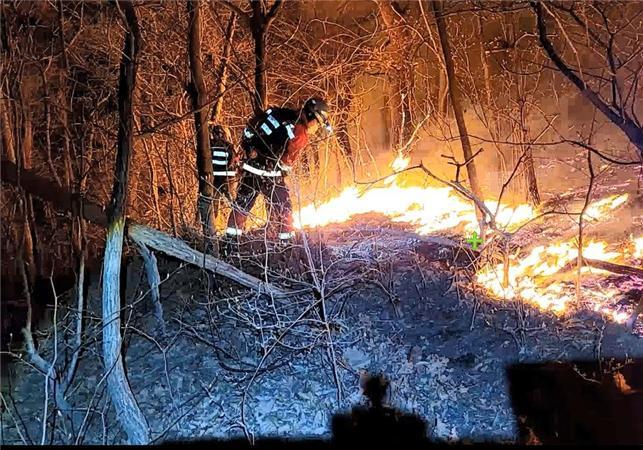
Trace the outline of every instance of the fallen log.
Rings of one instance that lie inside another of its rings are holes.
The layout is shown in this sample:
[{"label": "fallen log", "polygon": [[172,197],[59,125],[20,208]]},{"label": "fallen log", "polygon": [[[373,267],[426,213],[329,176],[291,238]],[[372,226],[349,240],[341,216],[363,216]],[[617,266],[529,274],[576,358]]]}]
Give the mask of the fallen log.
[{"label": "fallen log", "polygon": [[150,248],[189,263],[226,277],[244,286],[265,294],[280,298],[292,296],[294,294],[287,292],[246,273],[227,263],[211,256],[202,253],[190,247],[182,240],[175,238],[153,228],[134,223],[129,223],[127,235],[136,242]]},{"label": "fallen log", "polygon": [[[643,268],[623,265],[595,259],[583,258],[584,266],[586,266],[607,271],[615,274],[631,276],[643,278]],[[557,282],[566,281],[572,281],[577,277],[576,270],[577,264],[575,259],[574,262],[571,262],[562,267],[558,272],[552,275],[540,275],[535,278],[537,282],[546,284],[547,285]]]},{"label": "fallen log", "polygon": [[586,258],[583,258],[584,265],[608,271],[617,274],[634,276],[643,279],[643,268],[618,264],[605,261],[598,260]]},{"label": "fallen log", "polygon": [[[599,260],[587,258],[583,258],[583,265],[586,266],[607,271],[615,274],[631,276],[643,278],[643,268],[625,265]],[[576,275],[571,273],[577,268],[576,261],[567,264],[560,269],[557,274],[548,276],[547,277],[551,279],[553,277],[559,277],[556,281],[560,281],[562,279],[568,279],[567,276],[574,276]]]},{"label": "fallen log", "polygon": [[12,185],[21,187],[30,194],[52,204],[54,208],[62,212],[70,212],[77,217],[82,217],[87,220],[103,227],[107,227],[107,216],[104,208],[98,204],[83,198],[79,195],[74,194],[60,187],[54,183],[30,170],[20,169],[13,162],[6,160],[2,160],[0,164],[0,169],[1,181]]},{"label": "fallen log", "polygon": [[[128,237],[137,243],[145,246],[230,279],[247,288],[278,298],[285,298],[296,294],[281,289],[244,272],[231,265],[209,255],[204,254],[188,246],[184,241],[170,236],[158,230],[128,220],[126,224],[126,232]],[[47,179],[30,170],[20,169],[10,161],[2,160],[0,165],[1,173],[1,181],[15,186],[19,186],[27,192],[39,198],[52,204],[54,208],[62,212],[70,212],[76,216],[81,216],[87,220],[101,226],[107,226],[107,218],[105,210],[101,205],[90,201],[59,187]]]}]

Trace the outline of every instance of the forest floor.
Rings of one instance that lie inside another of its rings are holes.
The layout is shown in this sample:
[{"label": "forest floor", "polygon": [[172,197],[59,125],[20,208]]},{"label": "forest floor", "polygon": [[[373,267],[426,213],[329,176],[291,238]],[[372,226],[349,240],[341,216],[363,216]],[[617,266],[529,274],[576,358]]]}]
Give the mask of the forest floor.
[{"label": "forest floor", "polygon": [[[163,299],[169,335],[161,338],[150,307],[137,307],[143,314],[128,316],[127,370],[133,392],[149,422],[153,436],[161,441],[192,438],[268,437],[330,437],[331,415],[349,412],[351,407],[363,401],[359,385],[360,370],[384,374],[391,380],[390,405],[425,419],[433,439],[509,442],[516,440],[516,426],[509,397],[505,369],[517,362],[588,360],[603,358],[643,357],[643,339],[594,313],[582,310],[562,319],[526,305],[524,337],[517,330],[517,306],[459,290],[442,262],[428,260],[415,252],[422,239],[396,227],[369,227],[367,222],[359,233],[338,226],[326,232],[327,245],[336,255],[377,265],[378,273],[386,266],[387,282],[352,285],[349,294],[327,302],[327,312],[339,329],[332,332],[335,367],[342,391],[341,403],[329,354],[327,330],[312,321],[288,319],[310,307],[310,300],[281,305],[255,296],[233,296],[231,286],[205,290],[201,271],[168,261],[161,264]],[[113,410],[107,402],[97,327],[99,291],[96,285],[91,287],[87,334],[90,347],[83,355],[70,401],[82,409],[91,403],[84,443],[123,443],[125,437],[115,424]],[[14,404],[3,414],[2,437],[5,444],[21,442],[17,429],[34,442],[40,442],[44,387],[42,375],[23,369],[12,394]],[[134,260],[130,268],[131,298],[142,298],[146,289],[139,260]],[[51,341],[40,343],[44,356],[51,358]],[[262,340],[269,350],[259,370],[255,369],[267,352],[256,352]],[[275,337],[291,324],[289,339]],[[227,301],[212,300],[227,291]]]},{"label": "forest floor", "polygon": [[[515,363],[643,358],[643,326],[639,323],[633,332],[587,309],[579,308],[559,317],[526,304],[491,299],[461,279],[467,269],[449,263],[450,256],[425,250],[436,239],[462,239],[453,235],[422,237],[379,216],[361,216],[347,224],[327,227],[323,230],[324,251],[320,253],[324,262],[325,309],[331,328],[320,320],[311,294],[278,301],[243,291],[221,279],[214,280],[199,269],[160,257],[161,294],[168,334],[162,337],[152,311],[140,259],[134,257],[128,269],[128,303],[136,306],[124,312],[126,367],[132,390],[157,442],[195,438],[278,437],[295,438],[330,438],[332,417],[364,402],[358,379],[363,371],[384,374],[391,382],[388,404],[424,419],[433,439],[508,442],[517,440],[517,427],[508,390],[506,369]],[[72,405],[86,411],[80,443],[115,444],[126,442],[107,397],[101,356],[100,288],[94,279],[87,298],[85,350],[68,398]],[[43,376],[24,364],[14,364],[13,385],[4,390],[1,443],[41,442],[45,393]],[[538,239],[548,239],[568,226],[552,222],[529,232]],[[640,230],[643,216],[631,208],[612,217],[613,223],[623,223],[623,213],[633,228]],[[635,288],[632,278],[616,275],[601,279],[604,285]],[[52,333],[40,341],[40,353],[49,360],[53,359]],[[47,433],[43,442],[67,442],[59,426],[55,434]],[[588,275],[586,289],[597,288],[592,277]],[[612,183],[601,194],[613,192],[620,187]],[[57,358],[65,359],[66,350],[60,344]],[[623,237],[631,230],[620,229]],[[65,337],[61,327],[57,338]]]}]

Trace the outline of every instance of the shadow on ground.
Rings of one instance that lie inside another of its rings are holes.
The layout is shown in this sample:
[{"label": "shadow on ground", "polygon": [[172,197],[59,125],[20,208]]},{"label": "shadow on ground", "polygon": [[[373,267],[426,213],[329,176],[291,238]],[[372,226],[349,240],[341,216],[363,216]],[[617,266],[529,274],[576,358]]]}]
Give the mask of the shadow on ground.
[{"label": "shadow on ground", "polygon": [[[510,366],[506,372],[508,379],[512,405],[519,431],[518,444],[643,444],[643,360],[600,363],[593,361],[579,361],[564,363],[520,364]],[[336,414],[331,421],[332,438],[328,440],[312,439],[258,439],[252,446],[246,439],[218,440],[167,441],[160,446],[178,447],[202,445],[212,448],[275,448],[296,449],[351,447],[362,448],[371,447],[402,448],[446,445],[446,442],[436,442],[427,438],[431,430],[421,417],[385,406],[388,382],[383,376],[370,376],[361,383],[364,394],[369,400],[369,407],[354,407],[350,414]],[[488,446],[494,442],[475,443],[479,446]],[[450,442],[450,444],[473,444],[470,442]]]}]

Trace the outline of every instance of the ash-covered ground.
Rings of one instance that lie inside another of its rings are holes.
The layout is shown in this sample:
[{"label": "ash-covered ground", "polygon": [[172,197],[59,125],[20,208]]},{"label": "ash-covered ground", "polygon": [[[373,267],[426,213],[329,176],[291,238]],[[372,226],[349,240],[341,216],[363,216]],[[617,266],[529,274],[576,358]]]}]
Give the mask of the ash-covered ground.
[{"label": "ash-covered ground", "polygon": [[[195,438],[330,437],[331,416],[346,412],[364,400],[358,383],[362,372],[381,373],[391,380],[389,404],[425,419],[433,439],[514,442],[518,436],[504,369],[516,362],[643,358],[643,340],[637,335],[595,313],[580,310],[560,318],[524,304],[489,299],[465,280],[470,271],[452,249],[441,249],[441,237],[421,237],[399,227],[383,225],[383,218],[365,217],[348,225],[324,228],[324,251],[318,249],[315,236],[310,236],[311,259],[317,261],[316,278],[302,264],[296,277],[287,270],[266,276],[287,285],[285,277],[308,280],[309,286],[321,287],[324,311],[314,295],[302,295],[281,301],[261,297],[212,277],[195,268],[161,259],[161,294],[168,334],[161,336],[149,302],[142,263],[136,258],[129,267],[128,302],[135,306],[124,311],[126,367],[131,387],[157,442]],[[100,292],[95,282],[89,293],[85,350],[68,401],[83,412],[83,436],[71,442],[116,444],[125,442],[106,394],[100,343]],[[10,395],[6,390],[2,422],[2,443],[41,442],[45,390],[42,376],[24,364],[16,363]],[[47,427],[45,442],[66,442],[64,421],[50,413],[48,421],[56,420],[56,433]],[[39,343],[45,358],[53,359],[51,332],[48,339]],[[64,359],[65,349],[59,344],[58,358]],[[303,251],[295,259],[308,260]]]}]

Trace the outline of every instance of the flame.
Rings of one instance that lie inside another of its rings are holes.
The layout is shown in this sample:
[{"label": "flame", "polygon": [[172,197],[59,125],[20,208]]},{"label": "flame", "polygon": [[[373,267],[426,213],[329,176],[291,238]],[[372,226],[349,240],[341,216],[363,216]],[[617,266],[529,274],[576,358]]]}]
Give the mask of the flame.
[{"label": "flame", "polygon": [[385,185],[391,185],[397,178],[397,173],[407,168],[411,160],[411,157],[405,157],[400,153],[393,161],[390,165],[391,168],[395,173],[384,180]]},{"label": "flame", "polygon": [[[477,274],[477,281],[496,297],[505,298],[521,298],[537,305],[542,309],[549,310],[559,313],[565,311],[567,304],[574,298],[571,294],[567,294],[563,284],[559,282],[546,285],[546,278],[556,274],[567,265],[575,263],[578,257],[578,245],[573,240],[534,248],[528,255],[523,258],[511,257],[509,262],[507,286],[503,285],[505,269],[504,264],[483,268]],[[583,256],[588,258],[606,261],[612,261],[620,257],[620,253],[607,250],[608,243],[600,241],[591,241],[583,246]],[[591,270],[593,274],[598,270],[583,267],[583,273]],[[610,296],[617,292],[609,292]]]},{"label": "flame", "polygon": [[626,202],[628,198],[628,194],[623,194],[621,195],[608,197],[590,204],[583,215],[584,219],[590,219],[597,220],[606,214],[606,212],[614,209]]},{"label": "flame", "polygon": [[[356,186],[347,187],[338,196],[318,205],[312,204],[302,207],[294,217],[295,227],[300,228],[324,226],[329,224],[346,222],[356,215],[367,213],[382,213],[395,222],[406,223],[414,227],[417,233],[423,235],[439,231],[459,228],[468,233],[478,229],[478,223],[472,203],[462,198],[450,187],[401,186],[398,180],[399,172],[408,167],[411,158],[400,155],[390,165],[394,173],[383,180],[383,186],[360,189]],[[545,310],[562,313],[575,298],[570,280],[563,282],[549,280],[563,269],[575,264],[578,257],[578,245],[573,239],[534,247],[523,257],[512,256],[508,259],[509,267],[505,270],[504,264],[489,265],[478,270],[476,280],[494,297],[506,299],[522,299]],[[530,205],[522,204],[511,206],[487,199],[484,203],[496,217],[496,224],[510,232],[536,216],[536,212]],[[590,203],[586,209],[584,218],[588,221],[595,221],[608,217],[609,212],[627,202],[628,194],[620,194],[607,197]],[[618,293],[615,289],[592,289],[587,296],[590,304],[594,310],[603,312],[617,322],[625,322],[628,314],[609,309],[603,305]],[[583,255],[588,258],[606,261],[613,261],[624,255],[609,249],[609,243],[602,241],[587,241],[583,247]],[[632,238],[635,259],[643,257],[643,237]],[[581,273],[599,274],[603,271],[583,266]]]},{"label": "flame", "polygon": [[643,236],[636,238],[632,238],[632,240],[634,247],[633,257],[636,258],[643,258]]},{"label": "flame", "polygon": [[[380,213],[389,217],[395,222],[407,223],[416,227],[416,233],[423,235],[442,230],[463,226],[465,230],[470,232],[478,229],[478,223],[473,205],[462,198],[450,187],[424,187],[414,186],[404,187],[395,182],[399,174],[395,173],[384,180],[384,186],[361,190],[354,186],[346,188],[336,197],[320,205],[311,204],[301,208],[294,218],[294,224],[296,228],[323,226],[333,223],[342,223],[356,215],[368,213]],[[496,212],[496,221],[499,226],[509,229],[525,222],[535,216],[532,206],[525,204],[512,207],[489,200],[484,202],[491,212]],[[406,168],[411,159],[398,156],[390,166],[397,172]]]}]

